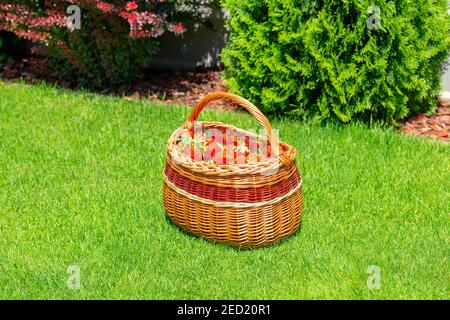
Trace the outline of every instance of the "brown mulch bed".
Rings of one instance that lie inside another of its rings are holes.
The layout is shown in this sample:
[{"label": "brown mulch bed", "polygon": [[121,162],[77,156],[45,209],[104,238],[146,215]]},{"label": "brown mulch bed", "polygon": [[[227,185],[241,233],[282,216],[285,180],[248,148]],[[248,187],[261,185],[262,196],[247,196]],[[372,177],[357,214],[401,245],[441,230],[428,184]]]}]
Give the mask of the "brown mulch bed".
[{"label": "brown mulch bed", "polygon": [[[218,69],[199,69],[192,71],[147,70],[144,77],[130,84],[98,91],[99,93],[123,97],[125,99],[144,99],[157,100],[163,103],[195,105],[201,98],[213,91],[228,91],[223,82]],[[43,80],[50,83],[56,83],[63,88],[78,89],[77,83],[64,80],[60,80],[56,75],[45,68],[45,62],[41,57],[31,56],[20,60],[10,60],[6,62],[0,63],[0,78],[9,81],[15,81],[22,79],[27,82]],[[436,139],[447,142],[450,138],[450,101],[442,101],[436,113],[430,116],[424,114],[420,114],[405,121],[401,125],[400,131],[409,134]],[[211,105],[211,108],[231,110],[235,111],[239,108],[232,103],[224,102],[218,102]]]},{"label": "brown mulch bed", "polygon": [[[152,100],[158,100],[169,104],[180,103],[192,106],[209,93],[217,91],[228,91],[227,87],[223,84],[220,74],[220,70],[203,69],[199,69],[194,71],[177,71],[149,70],[144,79],[140,79],[129,85],[122,86],[109,92],[108,90],[101,92],[103,93],[123,96],[127,99],[135,99],[144,98]],[[235,111],[238,107],[234,103],[223,101],[211,103],[210,108],[231,110]]]},{"label": "brown mulch bed", "polygon": [[[180,71],[158,70],[150,69],[145,72],[145,76],[137,80],[130,84],[99,90],[98,93],[123,97],[128,100],[135,99],[144,99],[157,100],[166,104],[183,104],[193,106],[202,98],[211,92],[218,91],[227,91],[227,88],[222,81],[220,74],[221,70],[217,69],[198,69],[190,71]],[[45,63],[44,59],[38,56],[32,56],[19,60],[10,60],[6,62],[0,62],[0,78],[9,81],[15,81],[22,79],[27,82],[31,82],[43,80],[49,83],[56,83],[61,87],[75,90],[79,88],[76,82],[58,79],[56,73],[52,72],[45,68]],[[217,109],[237,110],[239,108],[235,104],[228,102],[214,102],[209,107]]]},{"label": "brown mulch bed", "polygon": [[412,134],[421,137],[427,137],[443,141],[448,142],[450,138],[450,101],[442,101],[436,113],[430,116],[423,113],[413,117],[402,123],[400,131],[408,134]]}]

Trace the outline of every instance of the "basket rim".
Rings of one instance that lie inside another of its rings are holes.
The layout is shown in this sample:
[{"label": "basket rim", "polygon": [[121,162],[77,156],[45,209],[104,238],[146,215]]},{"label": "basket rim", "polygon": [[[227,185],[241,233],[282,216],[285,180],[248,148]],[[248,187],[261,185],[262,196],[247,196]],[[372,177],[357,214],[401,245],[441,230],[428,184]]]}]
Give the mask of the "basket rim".
[{"label": "basket rim", "polygon": [[[291,164],[296,160],[297,150],[295,147],[280,141],[279,146],[280,150],[283,150],[286,157],[289,161],[288,163],[283,163],[279,157],[272,157],[262,161],[240,164],[218,164],[207,162],[203,160],[194,160],[176,147],[178,139],[183,133],[187,133],[190,131],[185,123],[184,125],[175,130],[168,140],[166,145],[167,149],[167,157],[171,157],[173,163],[189,170],[192,169],[200,170],[203,174],[224,174],[228,173],[245,174],[255,174],[269,172]],[[218,127],[231,129],[247,135],[251,137],[257,137],[260,139],[267,141],[266,137],[253,133],[235,126],[216,121],[198,121],[196,122],[208,127]]]}]

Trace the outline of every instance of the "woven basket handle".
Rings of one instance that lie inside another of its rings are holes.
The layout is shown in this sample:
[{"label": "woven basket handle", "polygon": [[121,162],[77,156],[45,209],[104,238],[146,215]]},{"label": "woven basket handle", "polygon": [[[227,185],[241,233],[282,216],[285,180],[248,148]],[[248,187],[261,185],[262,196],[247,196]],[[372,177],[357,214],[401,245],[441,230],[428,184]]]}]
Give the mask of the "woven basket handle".
[{"label": "woven basket handle", "polygon": [[[189,118],[187,122],[187,125],[190,129],[192,125],[197,119],[202,110],[211,102],[219,100],[228,100],[238,104],[248,111],[259,123],[264,129],[266,133],[268,142],[271,143],[272,135],[272,127],[269,121],[257,107],[249,101],[237,95],[231,93],[225,92],[215,92],[209,94],[205,97],[201,99],[192,111]],[[280,150],[280,158],[282,162],[286,164],[289,163],[289,160],[282,150]]]}]

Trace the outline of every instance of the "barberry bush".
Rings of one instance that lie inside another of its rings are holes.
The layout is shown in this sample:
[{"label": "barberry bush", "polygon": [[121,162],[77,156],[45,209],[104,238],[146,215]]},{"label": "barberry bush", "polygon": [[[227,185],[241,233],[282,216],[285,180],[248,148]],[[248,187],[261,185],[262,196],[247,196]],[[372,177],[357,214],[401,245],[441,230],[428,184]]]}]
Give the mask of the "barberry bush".
[{"label": "barberry bush", "polygon": [[[158,48],[158,38],[165,32],[181,34],[185,31],[184,20],[198,18],[197,12],[192,10],[196,4],[207,9],[213,1],[175,0],[130,1],[70,0],[21,0],[12,2],[0,0],[0,29],[12,32],[37,44],[35,51],[48,55],[50,66],[63,76],[76,79],[86,85],[95,87],[125,83],[135,79],[145,67],[149,66],[152,56]],[[70,5],[76,5],[80,10],[80,26],[76,25],[77,21],[74,9],[70,9]]]},{"label": "barberry bush", "polygon": [[226,69],[224,75],[231,90],[248,98],[261,106],[266,113],[299,117],[312,117],[322,119],[335,119],[345,123],[353,120],[374,121],[384,124],[395,124],[398,120],[420,111],[428,112],[434,110],[440,89],[442,71],[449,52],[450,17],[447,13],[447,0],[346,0],[223,0],[223,5],[229,12],[227,25],[231,33],[231,40],[222,55]]}]

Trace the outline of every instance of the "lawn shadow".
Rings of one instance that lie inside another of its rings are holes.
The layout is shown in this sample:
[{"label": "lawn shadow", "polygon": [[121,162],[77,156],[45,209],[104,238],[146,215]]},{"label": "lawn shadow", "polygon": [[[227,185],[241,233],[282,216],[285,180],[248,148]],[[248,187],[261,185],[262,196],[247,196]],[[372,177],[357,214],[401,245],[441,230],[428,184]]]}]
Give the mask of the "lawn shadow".
[{"label": "lawn shadow", "polygon": [[260,247],[253,247],[249,248],[237,247],[232,245],[209,240],[204,237],[196,235],[186,230],[182,227],[177,224],[169,217],[167,213],[165,213],[164,218],[168,223],[170,225],[174,228],[178,230],[182,234],[186,236],[190,239],[197,240],[201,239],[203,241],[214,248],[219,247],[223,248],[237,252],[246,252],[260,250],[264,250],[273,249],[283,245],[286,245],[291,242],[297,238],[302,228],[302,223],[300,222],[299,228],[295,232],[289,236],[285,238],[279,240],[273,243]]}]

